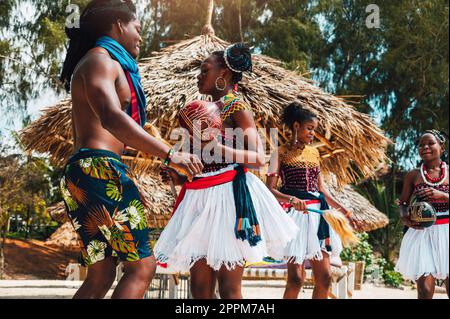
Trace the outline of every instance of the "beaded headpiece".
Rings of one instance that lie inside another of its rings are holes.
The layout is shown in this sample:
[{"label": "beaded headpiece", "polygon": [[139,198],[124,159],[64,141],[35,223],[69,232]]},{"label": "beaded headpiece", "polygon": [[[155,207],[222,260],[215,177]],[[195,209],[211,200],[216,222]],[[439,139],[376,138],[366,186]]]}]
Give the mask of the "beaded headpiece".
[{"label": "beaded headpiece", "polygon": [[442,144],[444,144],[447,140],[447,138],[444,133],[438,130],[434,129],[430,130],[427,130],[423,133],[426,134],[431,134],[436,137],[437,140]]},{"label": "beaded headpiece", "polygon": [[231,71],[238,73],[242,73],[248,71],[252,72],[252,65],[251,54],[249,48],[243,43],[238,43],[231,45],[224,50],[224,59],[227,66]]}]

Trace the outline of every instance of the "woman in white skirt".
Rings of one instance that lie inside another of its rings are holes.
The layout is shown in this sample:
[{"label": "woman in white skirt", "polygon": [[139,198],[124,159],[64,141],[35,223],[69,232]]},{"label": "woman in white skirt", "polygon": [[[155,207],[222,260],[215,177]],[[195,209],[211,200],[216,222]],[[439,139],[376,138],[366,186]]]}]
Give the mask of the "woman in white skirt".
[{"label": "woman in white skirt", "polygon": [[[448,295],[449,259],[449,188],[448,165],[441,158],[445,150],[446,135],[442,132],[431,130],[425,132],[418,141],[419,154],[423,161],[421,167],[408,173],[405,178],[402,193],[400,199],[400,213],[402,222],[408,227],[403,239],[400,250],[400,255],[395,269],[400,272],[405,279],[416,281],[419,299],[433,299],[436,279],[444,280]],[[432,205],[437,213],[437,221],[431,227],[421,228],[419,224],[412,222],[408,213],[408,206],[413,197],[420,201],[425,201]]]},{"label": "woman in white skirt", "polygon": [[[221,130],[241,128],[246,134],[245,143],[239,143],[238,139],[233,141],[226,133],[214,139],[214,150],[223,155],[211,162],[202,160],[204,165],[203,174],[191,181],[171,170],[166,171],[164,179],[171,178],[175,184],[184,186],[178,197],[173,216],[163,232],[155,247],[155,255],[160,263],[167,263],[168,267],[176,271],[190,271],[192,296],[196,299],[210,299],[214,297],[216,280],[218,281],[220,296],[225,299],[242,299],[241,284],[245,262],[261,262],[266,257],[281,258],[285,247],[297,234],[298,228],[285,213],[267,187],[255,176],[247,171],[247,166],[260,167],[265,164],[263,149],[250,108],[233,90],[242,77],[242,72],[250,71],[252,67],[250,50],[242,44],[236,44],[223,51],[213,52],[201,65],[201,72],[198,78],[198,87],[201,94],[211,95],[218,107]],[[240,149],[236,145],[246,145]]]},{"label": "woman in white skirt", "polygon": [[[320,156],[318,150],[310,145],[313,141],[319,123],[317,116],[311,112],[302,108],[299,103],[293,102],[285,108],[282,118],[285,125],[293,131],[292,140],[281,147],[278,152],[273,154],[267,176],[267,184],[269,188],[276,197],[285,207],[289,208],[289,215],[300,228],[297,238],[293,240],[285,250],[284,255],[288,263],[288,278],[286,290],[284,295],[284,299],[297,299],[304,281],[304,261],[309,260],[312,267],[315,281],[315,286],[313,294],[313,299],[324,299],[328,297],[328,293],[331,283],[331,263],[341,263],[340,256],[342,245],[340,239],[336,233],[318,213],[308,213],[307,208],[328,209],[328,204],[345,214],[351,220],[351,212],[338,203],[325,189],[320,172]],[[280,191],[277,187],[279,176],[283,182]]]}]

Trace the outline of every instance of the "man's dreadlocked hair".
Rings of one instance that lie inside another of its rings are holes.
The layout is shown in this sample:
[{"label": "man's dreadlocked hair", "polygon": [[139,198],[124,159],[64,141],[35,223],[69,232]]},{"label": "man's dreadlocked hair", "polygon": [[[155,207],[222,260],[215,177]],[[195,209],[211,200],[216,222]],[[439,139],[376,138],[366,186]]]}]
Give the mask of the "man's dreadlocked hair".
[{"label": "man's dreadlocked hair", "polygon": [[66,28],[65,31],[70,41],[60,79],[68,92],[70,89],[71,79],[76,66],[85,54],[94,47],[98,38],[107,34],[111,29],[113,24],[120,20],[126,23],[130,22],[136,18],[136,8],[131,0],[93,0],[87,6],[80,17],[80,28]]}]

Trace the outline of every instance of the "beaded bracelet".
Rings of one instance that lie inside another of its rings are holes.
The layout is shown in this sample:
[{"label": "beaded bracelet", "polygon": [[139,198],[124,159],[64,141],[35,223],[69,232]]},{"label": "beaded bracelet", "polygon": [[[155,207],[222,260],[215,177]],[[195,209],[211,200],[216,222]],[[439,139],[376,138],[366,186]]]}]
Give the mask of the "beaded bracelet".
[{"label": "beaded bracelet", "polygon": [[163,164],[165,166],[169,166],[170,163],[173,155],[175,153],[174,149],[170,149],[168,152],[166,159],[164,159]]}]

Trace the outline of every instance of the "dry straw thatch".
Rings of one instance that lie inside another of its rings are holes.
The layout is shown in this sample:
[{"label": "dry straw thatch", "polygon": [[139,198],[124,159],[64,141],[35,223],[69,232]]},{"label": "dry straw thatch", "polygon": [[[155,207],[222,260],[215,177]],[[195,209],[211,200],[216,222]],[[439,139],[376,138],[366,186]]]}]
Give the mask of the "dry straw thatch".
[{"label": "dry straw thatch", "polygon": [[[275,127],[279,129],[281,141],[287,140],[287,129],[280,124],[280,115],[284,106],[295,99],[304,107],[312,110],[318,115],[321,124],[319,129],[317,146],[323,155],[322,171],[332,173],[337,176],[339,185],[355,182],[360,177],[372,176],[374,172],[386,159],[385,150],[389,141],[368,115],[360,113],[341,99],[326,93],[298,74],[282,68],[281,62],[262,55],[254,55],[254,73],[244,77],[240,89],[244,99],[252,107],[258,127],[265,128]],[[172,131],[177,125],[177,115],[180,109],[186,102],[200,98],[196,84],[196,78],[202,60],[212,51],[223,49],[229,44],[209,33],[184,41],[155,53],[151,57],[142,60],[140,66],[143,79],[143,84],[148,100],[148,118],[161,132],[163,137],[168,139]],[[62,165],[73,151],[71,121],[71,101],[68,99],[44,110],[42,116],[21,132],[21,138],[27,149],[50,154],[51,159],[57,164]],[[137,167],[141,164],[149,165],[141,153],[127,158]]]},{"label": "dry straw thatch", "polygon": [[[62,226],[57,229],[45,243],[46,245],[50,246],[66,248],[75,248],[79,247],[79,243],[78,236],[74,228],[70,222],[65,222]],[[61,209],[64,210],[64,204]]]},{"label": "dry straw thatch", "polygon": [[[316,144],[322,155],[322,171],[326,174],[336,176],[337,185],[341,187],[360,178],[373,176],[377,168],[387,160],[385,150],[389,141],[368,115],[358,112],[342,99],[328,94],[297,73],[284,69],[281,62],[263,55],[255,55],[253,73],[245,76],[240,85],[240,91],[244,100],[252,107],[258,127],[267,129],[273,127],[279,129],[279,137],[283,143],[288,137],[287,129],[280,124],[280,115],[284,106],[296,99],[303,107],[313,110],[318,116],[321,123]],[[202,60],[213,51],[225,49],[230,44],[215,36],[210,24],[213,4],[211,0],[208,12],[207,23],[204,34],[155,52],[148,58],[141,60],[140,66],[143,85],[148,101],[148,119],[153,125],[146,127],[154,135],[161,131],[163,138],[168,139],[172,131],[177,125],[177,116],[180,109],[188,101],[206,97],[198,95],[196,77]],[[21,132],[20,137],[27,150],[48,153],[54,164],[63,165],[73,151],[73,142],[71,122],[71,100],[67,99],[44,110],[42,116]],[[131,151],[122,159],[140,176],[142,182],[154,174],[159,164],[141,152]],[[366,221],[367,215],[372,217],[367,219],[368,224],[362,229],[369,230],[383,226],[387,223],[387,218],[370,205],[360,195],[354,194],[351,208],[361,204],[360,215]],[[169,191],[159,186],[155,189],[150,186],[146,189],[153,189],[152,194],[156,194],[158,190]],[[172,207],[161,202],[162,209]],[[154,210],[150,215],[159,215],[162,213]],[[274,143],[267,136],[268,144]],[[159,206],[150,200],[155,208]],[[346,187],[346,193],[352,191]]]}]

